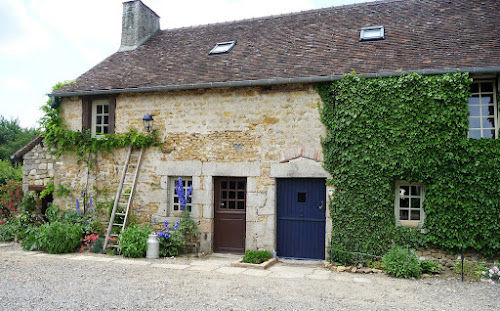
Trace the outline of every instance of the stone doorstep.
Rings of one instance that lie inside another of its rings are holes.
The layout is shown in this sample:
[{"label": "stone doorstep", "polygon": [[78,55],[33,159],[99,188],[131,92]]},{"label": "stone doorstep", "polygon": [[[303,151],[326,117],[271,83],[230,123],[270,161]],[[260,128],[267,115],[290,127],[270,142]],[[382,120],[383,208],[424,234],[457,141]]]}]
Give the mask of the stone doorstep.
[{"label": "stone doorstep", "polygon": [[276,258],[272,258],[260,264],[244,263],[242,258],[236,261],[231,263],[231,267],[249,268],[254,269],[262,269],[260,270],[266,269],[277,263],[277,259]]}]

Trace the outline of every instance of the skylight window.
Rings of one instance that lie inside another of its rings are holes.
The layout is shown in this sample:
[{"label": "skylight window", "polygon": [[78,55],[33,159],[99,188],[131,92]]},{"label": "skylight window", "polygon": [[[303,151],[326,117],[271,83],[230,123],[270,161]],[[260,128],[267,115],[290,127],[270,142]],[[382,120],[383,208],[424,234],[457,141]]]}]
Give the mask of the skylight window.
[{"label": "skylight window", "polygon": [[371,26],[369,27],[363,27],[360,32],[360,41],[370,41],[381,40],[385,39],[385,35],[384,26]]},{"label": "skylight window", "polygon": [[225,42],[217,43],[213,49],[209,52],[209,55],[215,54],[219,54],[226,53],[230,52],[233,47],[235,46],[236,42],[237,41],[227,41],[229,42]]}]

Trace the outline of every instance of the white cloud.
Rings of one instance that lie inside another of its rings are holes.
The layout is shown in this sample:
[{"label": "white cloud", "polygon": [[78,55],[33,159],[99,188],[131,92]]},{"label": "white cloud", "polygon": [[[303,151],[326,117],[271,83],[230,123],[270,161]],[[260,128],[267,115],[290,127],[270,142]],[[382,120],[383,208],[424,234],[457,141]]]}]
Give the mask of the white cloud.
[{"label": "white cloud", "polygon": [[27,80],[16,77],[8,77],[2,81],[2,86],[7,89],[14,90],[26,90],[28,89],[30,84]]},{"label": "white cloud", "polygon": [[0,25],[5,35],[2,35],[0,41],[0,52],[4,53],[10,56],[21,58],[36,52],[49,44],[50,36],[45,27],[35,19],[29,16],[27,9],[22,1],[14,0],[4,0],[0,5]]}]

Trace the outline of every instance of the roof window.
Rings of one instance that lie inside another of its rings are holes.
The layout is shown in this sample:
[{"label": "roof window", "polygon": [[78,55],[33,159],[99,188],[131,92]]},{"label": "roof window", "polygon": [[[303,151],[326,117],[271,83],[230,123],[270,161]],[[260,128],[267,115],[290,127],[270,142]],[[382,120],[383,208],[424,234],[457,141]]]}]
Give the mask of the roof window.
[{"label": "roof window", "polygon": [[227,41],[229,42],[225,42],[217,43],[213,49],[209,52],[209,55],[215,54],[219,54],[226,53],[230,52],[233,47],[235,46],[236,42],[237,41]]},{"label": "roof window", "polygon": [[384,26],[371,26],[369,27],[363,27],[360,32],[360,41],[370,41],[381,40],[385,39],[385,35]]}]

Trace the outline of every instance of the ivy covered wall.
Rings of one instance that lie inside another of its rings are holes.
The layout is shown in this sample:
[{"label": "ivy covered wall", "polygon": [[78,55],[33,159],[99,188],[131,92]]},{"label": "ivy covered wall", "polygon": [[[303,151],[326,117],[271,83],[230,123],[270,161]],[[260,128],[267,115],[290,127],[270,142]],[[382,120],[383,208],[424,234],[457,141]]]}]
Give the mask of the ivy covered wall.
[{"label": "ivy covered wall", "polygon": [[[325,169],[329,171],[337,191],[330,207],[333,222],[332,241],[334,255],[349,251],[382,255],[392,243],[433,246],[448,250],[459,250],[461,246],[472,249],[489,256],[500,253],[500,141],[492,139],[468,139],[468,101],[471,79],[467,73],[456,73],[437,76],[425,76],[414,74],[385,78],[369,79],[356,75],[347,75],[342,80],[318,86],[318,91],[323,100],[322,119],[327,128],[327,136],[323,139],[325,164]],[[425,213],[424,231],[395,225],[395,183],[398,179],[423,184],[425,193],[423,205]]]}]

